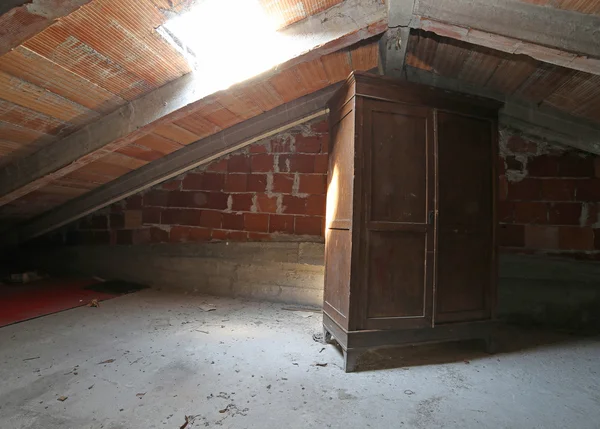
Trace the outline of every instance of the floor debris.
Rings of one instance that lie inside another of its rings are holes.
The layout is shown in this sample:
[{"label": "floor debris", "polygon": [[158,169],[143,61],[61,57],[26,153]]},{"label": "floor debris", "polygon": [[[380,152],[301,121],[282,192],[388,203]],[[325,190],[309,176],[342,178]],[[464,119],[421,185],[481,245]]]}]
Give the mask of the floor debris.
[{"label": "floor debris", "polygon": [[146,393],[147,392],[145,392],[143,393],[138,393],[135,395],[141,399]]},{"label": "floor debris", "polygon": [[204,304],[199,306],[200,309],[205,312],[215,311],[216,310],[216,306],[212,304]]},{"label": "floor debris", "polygon": [[209,334],[209,332],[207,331],[200,330],[196,330],[194,331],[200,332],[205,334]]},{"label": "floor debris", "polygon": [[28,361],[38,359],[41,357],[39,356],[35,357],[32,357],[23,359],[23,361]]},{"label": "floor debris", "polygon": [[63,402],[67,400],[69,398],[66,396],[59,396],[61,397],[57,398],[57,400]]},{"label": "floor debris", "polygon": [[315,363],[314,366],[323,367],[327,367],[328,364],[326,363]]},{"label": "floor debris", "polygon": [[115,359],[109,359],[98,363],[98,365],[103,364],[107,364],[115,362]]},{"label": "floor debris", "polygon": [[89,307],[99,307],[100,305],[97,299],[93,299],[86,305]]},{"label": "floor debris", "polygon": [[415,394],[415,392],[411,390],[407,390],[409,389],[405,390],[404,389],[404,394],[409,395],[409,396]]}]

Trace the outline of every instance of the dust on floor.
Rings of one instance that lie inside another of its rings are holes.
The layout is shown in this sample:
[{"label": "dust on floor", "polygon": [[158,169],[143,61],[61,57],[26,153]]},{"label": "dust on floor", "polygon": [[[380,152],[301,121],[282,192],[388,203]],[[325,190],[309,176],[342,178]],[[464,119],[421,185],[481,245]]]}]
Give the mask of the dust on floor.
[{"label": "dust on floor", "polygon": [[0,329],[0,427],[4,429],[105,428],[109,429],[222,427],[229,428],[546,428],[597,428],[600,415],[600,338],[581,339],[529,332],[508,336],[510,351],[491,356],[483,353],[479,344],[463,343],[374,351],[366,359],[363,372],[344,374],[340,353],[335,347],[314,342],[311,335],[320,332],[321,314],[285,310],[286,305],[149,290],[104,302],[98,308],[82,307]]}]

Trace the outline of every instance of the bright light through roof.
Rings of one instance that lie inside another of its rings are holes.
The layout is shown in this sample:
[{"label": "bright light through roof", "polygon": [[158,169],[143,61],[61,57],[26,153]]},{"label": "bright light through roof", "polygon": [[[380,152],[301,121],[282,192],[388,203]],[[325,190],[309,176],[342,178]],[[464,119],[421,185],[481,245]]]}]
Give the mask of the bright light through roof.
[{"label": "bright light through roof", "polygon": [[194,71],[207,80],[206,84],[210,86],[210,92],[226,88],[237,82],[245,80],[261,73],[289,59],[291,52],[297,52],[301,47],[291,38],[287,38],[276,31],[275,23],[268,18],[257,0],[200,0],[187,11],[169,20],[164,24],[163,28],[172,38],[177,40],[178,48],[183,50]]}]

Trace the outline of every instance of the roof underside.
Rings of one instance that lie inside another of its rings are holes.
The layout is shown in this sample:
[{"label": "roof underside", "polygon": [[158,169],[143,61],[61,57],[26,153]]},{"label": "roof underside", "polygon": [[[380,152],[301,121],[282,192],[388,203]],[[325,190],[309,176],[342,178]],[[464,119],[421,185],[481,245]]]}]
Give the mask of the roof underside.
[{"label": "roof underside", "polygon": [[[69,4],[68,13],[9,51],[3,49],[2,38],[6,33],[0,32],[0,60],[0,169],[10,166],[45,147],[61,145],[65,137],[193,71],[179,49],[165,39],[158,30],[171,17],[189,10],[198,0],[50,0],[48,4]],[[373,30],[369,23],[365,36],[315,55],[283,65],[248,81],[208,96],[193,105],[193,109],[160,123],[134,140],[89,157],[85,163],[72,163],[67,174],[44,178],[0,207],[0,226],[29,219],[87,193],[149,163],[158,162],[165,156],[197,141],[284,104],[343,80],[354,70],[372,70],[379,66],[379,41],[371,37],[387,30],[387,18],[384,29]],[[414,29],[410,34],[402,71],[418,70],[490,90],[505,97],[556,109],[572,116],[600,122],[600,76],[536,60],[524,55],[515,55]],[[358,0],[256,0],[277,29],[289,29],[313,19],[322,25],[321,14]],[[594,0],[521,0],[542,7],[600,15],[600,6]],[[26,13],[24,6],[0,16],[8,29],[37,24],[39,17]],[[222,17],[222,31],[237,31]],[[385,8],[384,0],[364,0]],[[223,46],[233,56],[238,47]],[[330,19],[353,19],[338,13]],[[218,33],[207,43],[218,43]],[[31,2],[14,0],[15,6]],[[406,0],[386,0],[393,5]],[[307,27],[316,32],[322,27]]]},{"label": "roof underside", "polygon": [[[180,12],[190,5],[190,1],[156,0],[94,0],[51,26],[0,58],[0,166],[25,156],[60,139],[121,106],[191,71],[182,55],[154,30],[167,20],[170,12]],[[130,144],[74,171],[0,208],[0,220],[18,221],[46,211],[191,143],[285,103],[345,79],[352,70],[368,70],[377,67],[378,54],[376,41],[333,53],[280,71],[264,79],[253,80],[251,85],[242,85],[206,98],[198,109],[186,117],[164,125]],[[343,0],[259,0],[265,11],[281,29],[338,4]]]}]

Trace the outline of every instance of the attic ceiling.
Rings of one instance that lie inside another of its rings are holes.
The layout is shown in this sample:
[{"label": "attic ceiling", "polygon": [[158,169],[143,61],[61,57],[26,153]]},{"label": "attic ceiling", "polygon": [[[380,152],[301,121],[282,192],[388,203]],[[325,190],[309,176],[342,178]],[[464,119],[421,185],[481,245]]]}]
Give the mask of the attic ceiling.
[{"label": "attic ceiling", "polygon": [[[436,85],[450,82],[451,89],[474,88],[476,94],[517,101],[562,114],[561,120],[584,121],[584,132],[595,136],[600,116],[600,60],[597,28],[600,21],[600,9],[594,0],[500,0],[493,5],[483,0],[283,0],[255,0],[274,29],[297,43],[280,63],[258,76],[222,90],[206,91],[190,96],[203,77],[189,62],[184,47],[165,36],[164,25],[168,20],[189,11],[198,4],[216,0],[10,0],[0,8],[0,114],[0,224],[9,225],[40,216],[64,204],[90,194],[149,164],[158,165],[170,154],[210,136],[345,79],[352,70],[376,70],[398,77]],[[214,16],[216,36],[205,42],[234,58],[239,49],[260,51],[260,47],[244,45],[243,31],[232,27],[227,16]],[[219,34],[236,32],[239,43],[219,46]],[[564,38],[548,33],[546,23],[564,23]],[[202,58],[216,77],[220,71],[218,58]],[[138,125],[118,131],[109,128],[125,118]],[[106,128],[106,136],[97,133]]]}]

